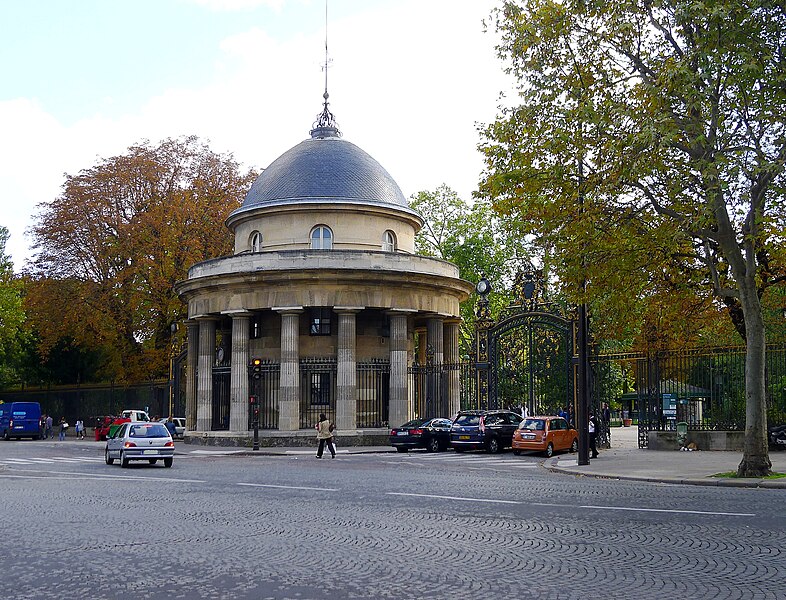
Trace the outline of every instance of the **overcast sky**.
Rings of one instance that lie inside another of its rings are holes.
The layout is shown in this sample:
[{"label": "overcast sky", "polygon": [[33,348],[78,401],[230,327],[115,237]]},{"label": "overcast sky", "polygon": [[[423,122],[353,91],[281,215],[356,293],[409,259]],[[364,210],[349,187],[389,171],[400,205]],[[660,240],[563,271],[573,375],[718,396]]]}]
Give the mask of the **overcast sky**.
[{"label": "overcast sky", "polygon": [[[32,224],[37,204],[56,198],[67,174],[76,174],[104,158],[121,154],[135,142],[194,134],[208,142],[214,151],[231,152],[241,164],[260,169],[306,137],[321,107],[324,84],[325,0],[1,0],[0,5],[0,133],[0,221],[12,234],[6,248],[19,272],[30,254],[24,230]],[[476,188],[482,167],[476,125],[495,119],[500,95],[509,81],[495,52],[495,34],[485,33],[482,22],[498,2],[494,0],[329,0],[327,40],[332,63],[328,73],[330,106],[346,139],[368,152],[393,176],[406,196],[446,183],[467,199]]]}]

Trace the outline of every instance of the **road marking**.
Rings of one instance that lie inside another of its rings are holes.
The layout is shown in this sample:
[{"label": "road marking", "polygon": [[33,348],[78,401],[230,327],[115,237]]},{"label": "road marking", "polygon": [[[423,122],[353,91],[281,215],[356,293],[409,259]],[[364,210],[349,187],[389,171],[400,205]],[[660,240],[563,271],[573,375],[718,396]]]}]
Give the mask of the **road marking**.
[{"label": "road marking", "polygon": [[703,511],[691,510],[669,509],[638,508],[626,507],[602,506],[595,506],[583,505],[578,507],[580,508],[599,510],[626,511],[653,512],[679,514],[693,514],[704,515],[729,516],[755,517],[755,513],[741,513],[723,512]]},{"label": "road marking", "polygon": [[190,454],[213,455],[221,456],[222,455],[227,455],[243,453],[247,451],[245,448],[240,450],[193,450],[189,452]]},{"label": "road marking", "polygon": [[316,487],[296,486],[277,485],[269,484],[238,483],[236,484],[240,486],[257,487],[267,488],[284,489],[302,490],[315,491],[340,491],[336,488],[320,488]]},{"label": "road marking", "polygon": [[430,498],[452,500],[465,501],[469,502],[490,503],[507,504],[518,505],[523,503],[518,501],[491,499],[487,499],[463,497],[442,495],[422,494],[393,492],[389,492],[385,495]]},{"label": "road marking", "polygon": [[[121,475],[86,473],[80,473],[57,471],[51,471],[15,469],[14,472],[25,472],[47,474],[47,479],[72,479],[76,478],[95,479],[129,480],[136,481],[158,481],[178,483],[207,483],[206,480],[181,479],[168,477],[144,476]],[[0,472],[0,477],[13,478],[36,478],[40,476],[36,475],[7,475]]]}]

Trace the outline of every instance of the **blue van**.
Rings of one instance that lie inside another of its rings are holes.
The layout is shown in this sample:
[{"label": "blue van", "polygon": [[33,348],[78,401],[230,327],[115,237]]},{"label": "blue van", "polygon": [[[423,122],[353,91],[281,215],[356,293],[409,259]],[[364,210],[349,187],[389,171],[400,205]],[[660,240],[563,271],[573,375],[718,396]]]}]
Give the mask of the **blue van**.
[{"label": "blue van", "polygon": [[24,437],[30,437],[34,440],[40,439],[40,424],[41,410],[39,402],[11,402],[9,403],[0,403],[0,435],[4,440],[8,440],[13,437],[18,440]]}]

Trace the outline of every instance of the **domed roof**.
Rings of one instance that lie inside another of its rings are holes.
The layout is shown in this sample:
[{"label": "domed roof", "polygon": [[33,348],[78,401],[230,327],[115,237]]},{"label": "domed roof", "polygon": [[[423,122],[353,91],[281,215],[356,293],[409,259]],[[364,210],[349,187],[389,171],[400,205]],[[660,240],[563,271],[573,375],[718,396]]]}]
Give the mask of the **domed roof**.
[{"label": "domed roof", "polygon": [[255,181],[246,196],[241,206],[230,215],[230,220],[239,214],[258,208],[300,203],[346,203],[395,207],[408,213],[414,214],[402,192],[388,172],[373,158],[357,146],[341,138],[338,129],[333,126],[316,126],[311,132],[311,137],[290,149],[270,164]]}]

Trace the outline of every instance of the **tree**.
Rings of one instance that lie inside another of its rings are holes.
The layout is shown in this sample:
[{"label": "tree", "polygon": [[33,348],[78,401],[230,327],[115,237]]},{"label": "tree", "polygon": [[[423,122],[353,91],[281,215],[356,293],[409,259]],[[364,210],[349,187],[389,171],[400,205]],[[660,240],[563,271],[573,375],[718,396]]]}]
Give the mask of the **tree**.
[{"label": "tree", "polygon": [[[510,232],[510,225],[494,213],[487,201],[479,200],[470,205],[448,186],[443,184],[434,191],[421,191],[411,197],[410,204],[424,219],[424,224],[415,240],[415,250],[418,254],[435,257],[454,263],[459,269],[459,276],[467,281],[476,282],[484,275],[490,278],[498,293],[492,298],[497,309],[505,303],[506,297],[502,289],[505,284],[511,282],[520,263],[527,260],[526,251],[519,239]],[[464,355],[470,352],[475,319],[474,313],[475,295],[462,305],[461,350]]]},{"label": "tree", "polygon": [[[647,307],[652,288],[677,287],[683,300],[703,297],[722,304],[746,344],[746,424],[744,454],[738,469],[739,476],[761,476],[771,467],[767,449],[765,386],[765,334],[761,300],[767,289],[784,281],[784,163],[786,147],[783,106],[786,99],[786,15],[782,2],[722,0],[704,2],[635,0],[607,3],[582,0],[505,2],[495,13],[497,27],[503,38],[497,51],[519,83],[521,105],[504,109],[499,119],[485,129],[482,147],[488,166],[480,190],[502,213],[515,213],[558,251],[560,276],[575,297],[591,300],[605,294],[618,307],[623,295],[636,308]],[[586,291],[576,284],[587,277]]]},{"label": "tree", "polygon": [[6,253],[6,245],[9,238],[9,233],[6,227],[0,225],[0,386],[6,385],[17,379],[15,364],[18,359],[23,339],[27,334],[25,327],[25,315],[22,304],[22,281],[14,275],[12,262]]},{"label": "tree", "polygon": [[125,155],[100,160],[96,166],[66,178],[61,196],[43,205],[32,231],[37,255],[32,266],[27,303],[38,335],[43,356],[64,343],[87,349],[102,348],[103,364],[97,372],[103,379],[138,380],[166,374],[172,323],[184,317],[184,308],[172,289],[176,281],[187,278],[187,267],[196,262],[232,252],[232,238],[223,221],[238,206],[256,174],[242,171],[231,156],[216,154],[196,138],[167,139],[154,146],[147,142],[132,146]]}]

